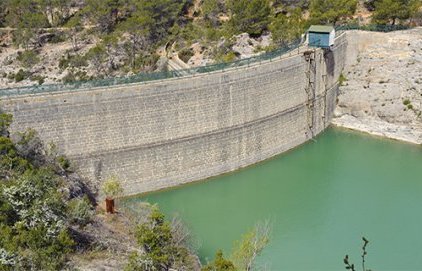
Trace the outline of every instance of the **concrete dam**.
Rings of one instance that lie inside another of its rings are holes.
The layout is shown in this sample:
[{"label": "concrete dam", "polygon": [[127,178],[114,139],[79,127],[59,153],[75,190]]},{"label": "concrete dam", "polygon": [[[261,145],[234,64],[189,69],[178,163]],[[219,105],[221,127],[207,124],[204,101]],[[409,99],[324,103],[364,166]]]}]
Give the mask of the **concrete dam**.
[{"label": "concrete dam", "polygon": [[320,133],[330,124],[336,104],[339,77],[345,65],[348,46],[347,34],[343,33],[336,38],[335,45],[331,50],[300,48],[282,56],[261,63],[203,74],[199,74],[173,79],[72,91],[4,96],[0,102],[0,109],[13,115],[12,131],[22,131],[28,128],[35,129],[44,143],[52,142],[73,162],[79,173],[97,186],[110,176],[115,176],[120,180],[126,196],[183,184],[232,171],[264,160],[302,144]]}]

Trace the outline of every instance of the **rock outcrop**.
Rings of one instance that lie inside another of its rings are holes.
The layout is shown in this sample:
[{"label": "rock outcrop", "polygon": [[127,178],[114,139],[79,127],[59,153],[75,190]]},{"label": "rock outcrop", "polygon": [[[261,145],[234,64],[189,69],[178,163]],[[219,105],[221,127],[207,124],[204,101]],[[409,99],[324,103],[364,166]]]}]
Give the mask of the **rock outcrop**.
[{"label": "rock outcrop", "polygon": [[[373,134],[418,144],[422,144],[422,31],[422,27],[410,30],[387,33],[361,32],[348,32],[349,46],[349,64],[344,71],[343,84],[340,90],[336,112],[336,118],[332,121],[335,125],[367,132]],[[350,59],[356,60],[350,63]]]}]

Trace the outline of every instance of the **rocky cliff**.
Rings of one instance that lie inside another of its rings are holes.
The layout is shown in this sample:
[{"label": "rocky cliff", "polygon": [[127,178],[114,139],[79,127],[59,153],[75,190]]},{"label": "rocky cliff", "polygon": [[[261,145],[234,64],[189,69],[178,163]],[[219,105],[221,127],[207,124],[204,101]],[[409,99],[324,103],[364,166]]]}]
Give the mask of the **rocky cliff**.
[{"label": "rocky cliff", "polygon": [[422,27],[411,30],[387,33],[359,32],[348,32],[349,45],[349,55],[348,60],[349,64],[344,71],[342,80],[343,84],[340,90],[336,112],[336,117],[333,122],[335,125],[367,132],[372,134],[415,143],[422,145]]}]

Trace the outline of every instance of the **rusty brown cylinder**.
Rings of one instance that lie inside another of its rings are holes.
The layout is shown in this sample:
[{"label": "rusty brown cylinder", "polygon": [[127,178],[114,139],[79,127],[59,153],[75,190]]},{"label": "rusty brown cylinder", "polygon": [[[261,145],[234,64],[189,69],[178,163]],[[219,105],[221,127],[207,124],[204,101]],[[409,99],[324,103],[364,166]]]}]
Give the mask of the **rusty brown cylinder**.
[{"label": "rusty brown cylinder", "polygon": [[114,205],[115,207],[114,199],[108,198],[106,198],[106,212],[112,214],[114,213]]}]

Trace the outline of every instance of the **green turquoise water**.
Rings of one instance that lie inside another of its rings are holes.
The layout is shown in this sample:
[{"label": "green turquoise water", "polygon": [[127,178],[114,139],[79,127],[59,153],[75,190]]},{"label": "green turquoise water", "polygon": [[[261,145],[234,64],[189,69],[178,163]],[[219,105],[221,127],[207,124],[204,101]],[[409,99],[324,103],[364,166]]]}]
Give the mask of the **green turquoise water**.
[{"label": "green turquoise water", "polygon": [[213,258],[215,251],[221,247],[228,255],[233,244],[258,221],[271,219],[273,229],[270,244],[259,258],[259,263],[266,264],[269,270],[344,270],[343,257],[348,253],[353,261],[360,266],[361,237],[365,236],[370,240],[367,266],[375,270],[422,270],[422,147],[376,138],[362,134],[330,129],[316,139],[294,150],[270,160],[228,175],[221,176],[205,182],[189,185],[166,191],[129,199],[131,201],[145,200],[157,204],[169,216],[176,213],[180,215],[201,245],[198,251],[203,261]]}]

